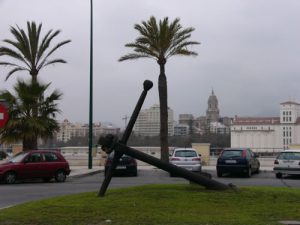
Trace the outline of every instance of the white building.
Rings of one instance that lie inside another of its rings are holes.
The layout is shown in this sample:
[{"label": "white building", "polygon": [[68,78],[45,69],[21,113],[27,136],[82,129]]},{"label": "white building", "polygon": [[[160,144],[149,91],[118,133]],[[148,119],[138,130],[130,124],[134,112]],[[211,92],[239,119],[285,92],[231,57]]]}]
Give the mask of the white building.
[{"label": "white building", "polygon": [[280,117],[235,117],[232,124],[231,129],[231,147],[249,147],[256,151],[279,151],[283,149],[288,149],[290,145],[296,145],[300,143],[300,104],[294,102],[288,101],[280,104]]},{"label": "white building", "polygon": [[230,127],[226,126],[223,124],[219,122],[211,122],[210,125],[209,130],[210,128],[210,133],[221,134],[229,134],[230,132]]},{"label": "white building", "polygon": [[[133,130],[136,134],[143,136],[159,136],[160,132],[160,109],[159,105],[156,104],[154,105],[148,109],[141,110],[137,119],[134,127]],[[174,133],[174,119],[173,110],[169,108],[168,109],[168,135],[173,137]]]},{"label": "white building", "polygon": [[190,126],[183,124],[178,124],[174,126],[174,136],[188,136],[190,133]]},{"label": "white building", "polygon": [[[60,124],[60,129],[57,133],[56,135],[57,141],[61,141],[65,142],[69,141],[72,137],[87,137],[89,134],[89,126],[88,124],[78,123],[71,123],[66,119],[61,123]],[[121,129],[109,124],[93,123],[93,136],[99,137],[100,135],[113,134],[118,134],[120,130]]]}]

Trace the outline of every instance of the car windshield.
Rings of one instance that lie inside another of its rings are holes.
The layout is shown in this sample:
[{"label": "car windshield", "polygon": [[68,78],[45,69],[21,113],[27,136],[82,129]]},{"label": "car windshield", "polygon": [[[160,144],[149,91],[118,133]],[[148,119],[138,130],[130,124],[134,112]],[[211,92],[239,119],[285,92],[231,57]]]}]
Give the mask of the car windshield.
[{"label": "car windshield", "polygon": [[242,155],[242,151],[240,150],[225,150],[224,152],[223,150],[222,157],[241,157]]},{"label": "car windshield", "polygon": [[15,163],[20,162],[21,162],[28,153],[26,152],[21,152],[17,154],[8,161]]},{"label": "car windshield", "polygon": [[176,151],[175,154],[176,157],[196,157],[197,155],[198,154],[194,151],[190,150],[178,150],[180,151]]},{"label": "car windshield", "polygon": [[300,160],[300,152],[285,152],[281,153],[278,157],[278,159],[289,160]]}]

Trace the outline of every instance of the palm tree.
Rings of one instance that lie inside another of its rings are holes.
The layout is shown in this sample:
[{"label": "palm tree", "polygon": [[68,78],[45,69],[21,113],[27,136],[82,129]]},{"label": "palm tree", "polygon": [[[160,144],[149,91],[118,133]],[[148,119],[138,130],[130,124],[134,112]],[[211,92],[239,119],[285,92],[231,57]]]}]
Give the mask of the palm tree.
[{"label": "palm tree", "polygon": [[37,82],[37,77],[41,69],[49,65],[52,65],[58,63],[66,63],[66,61],[62,59],[58,58],[54,59],[50,59],[50,57],[57,49],[66,44],[70,42],[70,40],[63,41],[59,43],[50,49],[49,49],[51,42],[60,32],[60,30],[53,31],[53,30],[48,31],[46,35],[42,39],[40,38],[42,26],[42,23],[37,26],[35,22],[27,22],[27,35],[24,30],[18,27],[19,26],[13,27],[11,26],[10,30],[13,35],[15,40],[4,39],[4,42],[8,44],[14,48],[4,47],[0,47],[0,56],[6,56],[10,57],[13,61],[9,62],[5,61],[0,61],[0,65],[8,66],[12,68],[6,76],[6,81],[13,73],[20,71],[28,71],[31,76],[33,82]]},{"label": "palm tree", "polygon": [[152,16],[147,22],[143,21],[141,25],[137,24],[133,27],[138,31],[140,36],[136,38],[135,42],[127,44],[125,46],[133,49],[134,52],[126,55],[120,58],[119,61],[130,60],[128,59],[150,58],[156,60],[160,68],[160,73],[158,79],[158,86],[160,106],[160,135],[161,155],[161,159],[167,162],[169,161],[168,138],[168,114],[167,91],[167,80],[165,72],[165,65],[168,59],[172,56],[178,55],[187,56],[197,56],[196,52],[188,50],[187,47],[198,44],[200,42],[190,41],[191,34],[195,29],[191,27],[183,29],[179,22],[179,17],[170,23],[167,17],[157,23],[156,19]]},{"label": "palm tree", "polygon": [[23,141],[23,150],[37,149],[37,142],[38,138],[43,138],[45,139],[53,137],[54,132],[59,130],[58,122],[55,119],[56,113],[60,112],[56,102],[61,99],[62,94],[56,90],[46,97],[45,93],[50,84],[41,84],[38,82],[26,82],[18,80],[14,88],[15,95],[9,91],[5,90],[0,92],[0,99],[4,99],[8,103],[9,119],[4,128],[0,129],[0,140],[4,143],[13,143],[19,141]]}]

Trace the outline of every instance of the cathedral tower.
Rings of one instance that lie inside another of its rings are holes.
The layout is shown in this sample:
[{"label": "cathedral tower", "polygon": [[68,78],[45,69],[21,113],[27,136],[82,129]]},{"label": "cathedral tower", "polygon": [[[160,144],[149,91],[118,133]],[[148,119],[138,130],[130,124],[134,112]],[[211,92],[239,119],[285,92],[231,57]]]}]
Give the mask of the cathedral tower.
[{"label": "cathedral tower", "polygon": [[212,92],[208,99],[208,107],[206,113],[206,117],[208,122],[218,122],[219,120],[219,116],[218,101],[216,95],[215,96],[213,89]]}]

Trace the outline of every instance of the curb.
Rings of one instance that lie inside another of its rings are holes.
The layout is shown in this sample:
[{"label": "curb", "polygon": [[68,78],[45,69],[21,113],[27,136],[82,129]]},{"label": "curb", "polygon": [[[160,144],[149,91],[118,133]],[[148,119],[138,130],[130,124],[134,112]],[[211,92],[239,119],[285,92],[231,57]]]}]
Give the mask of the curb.
[{"label": "curb", "polygon": [[92,175],[103,172],[102,168],[101,170],[98,170],[85,173],[81,174],[70,175],[69,178],[80,178],[85,177],[91,175]]}]

